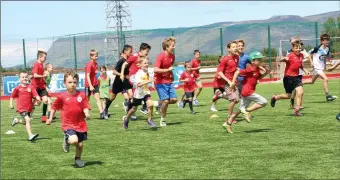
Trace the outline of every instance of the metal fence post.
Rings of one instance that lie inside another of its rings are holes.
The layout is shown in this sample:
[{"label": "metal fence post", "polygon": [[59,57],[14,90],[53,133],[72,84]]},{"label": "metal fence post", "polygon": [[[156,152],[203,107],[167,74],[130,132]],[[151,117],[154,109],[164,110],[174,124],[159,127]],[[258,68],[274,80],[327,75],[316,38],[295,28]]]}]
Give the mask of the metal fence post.
[{"label": "metal fence post", "polygon": [[318,38],[317,40],[318,36],[318,22],[315,22],[315,39],[316,37],[315,42],[315,46],[318,46]]},{"label": "metal fence post", "polygon": [[77,52],[76,47],[76,38],[77,37],[73,36],[74,51],[74,64],[75,62],[74,67],[75,71],[77,71],[77,54],[76,50]]},{"label": "metal fence post", "polygon": [[[270,25],[268,25],[268,50],[269,64],[269,68],[272,69],[272,52],[271,49],[272,51],[271,46],[271,42],[270,29]],[[270,74],[270,78],[272,78],[272,74]]]},{"label": "metal fence post", "polygon": [[220,32],[220,53],[222,57],[223,55],[223,33],[222,28],[219,28]]},{"label": "metal fence post", "polygon": [[25,39],[22,39],[23,49],[24,65],[24,66],[25,71],[27,67],[26,66],[26,57],[25,44]]}]

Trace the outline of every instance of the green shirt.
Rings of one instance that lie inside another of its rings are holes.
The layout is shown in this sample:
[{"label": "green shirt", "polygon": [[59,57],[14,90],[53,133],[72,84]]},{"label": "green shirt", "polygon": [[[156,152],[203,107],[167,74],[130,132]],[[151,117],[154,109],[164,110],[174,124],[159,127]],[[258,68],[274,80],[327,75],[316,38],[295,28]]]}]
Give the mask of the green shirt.
[{"label": "green shirt", "polygon": [[104,80],[104,77],[100,76],[99,75],[98,80],[100,85],[99,88],[100,98],[109,98],[110,84],[110,78],[108,77],[107,76]]},{"label": "green shirt", "polygon": [[46,86],[49,86],[51,81],[51,74],[50,74],[45,78]]}]

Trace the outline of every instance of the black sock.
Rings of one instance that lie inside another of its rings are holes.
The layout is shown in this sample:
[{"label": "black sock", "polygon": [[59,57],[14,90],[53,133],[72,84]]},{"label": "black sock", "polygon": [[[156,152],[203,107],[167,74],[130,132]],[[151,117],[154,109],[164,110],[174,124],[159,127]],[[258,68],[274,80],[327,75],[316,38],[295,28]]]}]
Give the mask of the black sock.
[{"label": "black sock", "polygon": [[80,157],[76,157],[75,155],[75,160],[80,160],[81,158]]},{"label": "black sock", "polygon": [[328,92],[324,93],[327,95],[325,96],[329,96],[329,93]]},{"label": "black sock", "polygon": [[43,112],[42,116],[46,116],[47,108],[48,105],[47,104],[43,104]]},{"label": "black sock", "polygon": [[186,104],[188,101],[187,100],[183,100],[183,108],[185,108]]},{"label": "black sock", "polygon": [[291,104],[294,105],[294,99],[291,99]]},{"label": "black sock", "polygon": [[112,102],[112,100],[108,99],[107,98],[105,110],[103,111],[108,112],[108,110]]},{"label": "black sock", "polygon": [[133,105],[132,107],[132,100],[129,100],[125,103],[127,103],[127,108],[128,106],[127,113],[131,108],[132,110]]},{"label": "black sock", "polygon": [[147,109],[147,105],[145,101],[142,107],[142,110],[146,110]]},{"label": "black sock", "polygon": [[189,102],[189,106],[191,111],[195,111],[193,109],[192,101],[187,101]]}]

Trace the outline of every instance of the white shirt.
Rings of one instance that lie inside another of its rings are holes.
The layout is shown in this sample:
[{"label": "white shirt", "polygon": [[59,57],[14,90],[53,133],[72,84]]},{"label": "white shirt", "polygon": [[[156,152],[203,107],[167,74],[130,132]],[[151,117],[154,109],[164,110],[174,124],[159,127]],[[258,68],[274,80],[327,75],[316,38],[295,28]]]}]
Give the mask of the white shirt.
[{"label": "white shirt", "polygon": [[321,45],[320,45],[309,51],[309,53],[313,55],[313,63],[314,69],[319,70],[324,70],[327,56],[330,57],[330,49],[331,48],[327,47],[323,49]]},{"label": "white shirt", "polygon": [[135,75],[135,86],[136,88],[134,92],[133,97],[137,99],[141,99],[145,97],[145,95],[151,94],[150,93],[150,91],[148,87],[148,84],[146,84],[140,87],[138,87],[138,83],[144,82],[149,80],[149,78],[150,78],[148,73],[143,71],[142,69],[139,69]]}]

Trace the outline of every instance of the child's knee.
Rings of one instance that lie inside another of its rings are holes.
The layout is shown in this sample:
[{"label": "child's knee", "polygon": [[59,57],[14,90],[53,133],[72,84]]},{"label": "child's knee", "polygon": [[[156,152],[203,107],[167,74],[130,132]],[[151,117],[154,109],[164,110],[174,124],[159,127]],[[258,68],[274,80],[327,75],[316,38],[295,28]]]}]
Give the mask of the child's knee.
[{"label": "child's knee", "polygon": [[71,135],[70,137],[69,135],[68,142],[70,144],[77,144],[78,142],[78,137],[75,135]]},{"label": "child's knee", "polygon": [[170,98],[170,103],[173,104],[177,102],[177,98],[172,98],[171,100]]},{"label": "child's knee", "polygon": [[169,100],[167,99],[162,102],[165,104],[169,104]]}]

